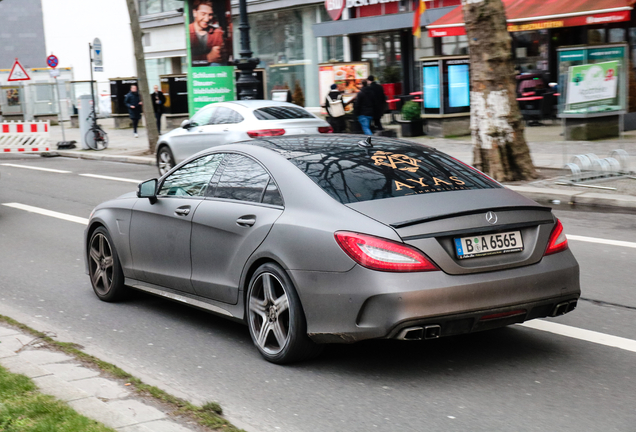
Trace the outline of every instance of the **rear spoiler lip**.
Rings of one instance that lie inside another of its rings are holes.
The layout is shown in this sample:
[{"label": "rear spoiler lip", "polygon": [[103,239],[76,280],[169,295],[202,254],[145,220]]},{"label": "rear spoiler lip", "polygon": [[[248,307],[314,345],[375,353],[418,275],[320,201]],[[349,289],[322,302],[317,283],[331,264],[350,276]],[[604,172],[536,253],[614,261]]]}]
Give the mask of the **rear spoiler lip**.
[{"label": "rear spoiler lip", "polygon": [[536,221],[516,223],[500,225],[492,225],[488,227],[479,227],[468,229],[462,229],[415,235],[402,237],[402,241],[409,241],[427,238],[441,237],[471,235],[493,231],[499,231],[524,228],[554,223],[554,219],[545,219]]},{"label": "rear spoiler lip", "polygon": [[508,206],[474,209],[453,213],[443,214],[400,222],[390,224],[388,225],[395,229],[403,228],[421,223],[429,222],[442,219],[479,213],[486,211],[496,211],[519,210],[541,210],[550,212],[552,211],[551,207],[537,205],[535,206]]}]

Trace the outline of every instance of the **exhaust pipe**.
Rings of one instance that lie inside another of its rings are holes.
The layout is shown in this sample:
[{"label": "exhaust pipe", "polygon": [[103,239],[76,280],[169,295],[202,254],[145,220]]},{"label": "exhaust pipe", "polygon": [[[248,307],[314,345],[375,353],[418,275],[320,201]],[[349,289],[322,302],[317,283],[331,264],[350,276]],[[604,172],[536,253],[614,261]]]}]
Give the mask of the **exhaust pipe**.
[{"label": "exhaust pipe", "polygon": [[554,317],[566,314],[568,311],[568,307],[570,303],[571,302],[565,302],[557,304],[552,313],[551,316]]},{"label": "exhaust pipe", "polygon": [[424,336],[424,327],[410,327],[402,330],[397,337],[397,339],[402,340],[422,340]]},{"label": "exhaust pipe", "polygon": [[396,338],[400,340],[421,340],[436,339],[441,336],[441,325],[430,325],[423,327],[419,326],[406,328],[401,331]]},{"label": "exhaust pipe", "polygon": [[577,306],[578,300],[573,300],[569,302],[568,305],[566,313],[568,313],[574,310]]}]

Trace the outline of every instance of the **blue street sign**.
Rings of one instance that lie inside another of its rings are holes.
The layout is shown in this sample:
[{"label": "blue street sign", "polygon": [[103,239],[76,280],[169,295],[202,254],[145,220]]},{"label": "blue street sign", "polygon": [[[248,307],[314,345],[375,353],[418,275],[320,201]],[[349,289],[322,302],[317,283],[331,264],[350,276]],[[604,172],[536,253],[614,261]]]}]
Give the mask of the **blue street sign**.
[{"label": "blue street sign", "polygon": [[52,68],[56,68],[58,66],[59,62],[58,58],[54,55],[51,55],[47,57],[46,61],[48,66]]}]

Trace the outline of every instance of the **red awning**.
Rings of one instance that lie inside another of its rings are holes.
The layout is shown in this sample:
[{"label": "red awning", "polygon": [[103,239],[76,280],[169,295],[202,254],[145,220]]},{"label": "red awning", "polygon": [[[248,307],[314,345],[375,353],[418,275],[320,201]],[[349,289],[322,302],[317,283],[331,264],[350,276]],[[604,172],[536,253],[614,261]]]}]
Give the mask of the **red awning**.
[{"label": "red awning", "polygon": [[[503,0],[506,11],[508,31],[512,32],[586,25],[601,24],[629,21],[634,0]],[[462,6],[459,6],[428,26],[430,37],[465,35]]]}]

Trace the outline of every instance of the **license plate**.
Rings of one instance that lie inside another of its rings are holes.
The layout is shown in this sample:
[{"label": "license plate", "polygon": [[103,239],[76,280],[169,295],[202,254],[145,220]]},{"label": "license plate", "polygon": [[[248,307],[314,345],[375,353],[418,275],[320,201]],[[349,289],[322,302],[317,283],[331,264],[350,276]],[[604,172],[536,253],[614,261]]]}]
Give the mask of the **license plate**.
[{"label": "license plate", "polygon": [[458,258],[463,259],[493,255],[519,252],[523,250],[523,243],[521,234],[518,230],[513,232],[506,232],[502,233],[477,235],[469,237],[455,238],[455,246]]}]

